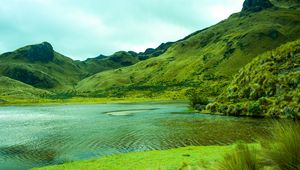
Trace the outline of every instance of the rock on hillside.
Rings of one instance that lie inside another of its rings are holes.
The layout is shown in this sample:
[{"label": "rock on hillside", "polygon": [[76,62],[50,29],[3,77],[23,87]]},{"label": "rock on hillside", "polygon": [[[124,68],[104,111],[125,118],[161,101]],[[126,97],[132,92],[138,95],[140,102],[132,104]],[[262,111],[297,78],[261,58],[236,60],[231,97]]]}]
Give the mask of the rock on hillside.
[{"label": "rock on hillside", "polygon": [[268,0],[245,0],[245,2],[244,2],[242,11],[260,11],[260,10],[268,8],[273,7],[273,4]]}]

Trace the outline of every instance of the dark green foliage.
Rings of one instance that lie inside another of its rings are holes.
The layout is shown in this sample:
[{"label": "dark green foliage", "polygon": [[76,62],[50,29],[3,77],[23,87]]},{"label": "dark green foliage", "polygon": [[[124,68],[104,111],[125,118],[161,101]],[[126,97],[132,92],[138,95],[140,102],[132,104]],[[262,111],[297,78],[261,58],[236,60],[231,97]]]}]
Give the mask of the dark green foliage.
[{"label": "dark green foliage", "polygon": [[205,109],[207,104],[209,103],[209,101],[207,97],[202,95],[200,94],[202,93],[200,93],[195,90],[191,90],[188,94],[188,95],[190,99],[190,105],[194,108],[200,111]]},{"label": "dark green foliage", "polygon": [[[300,90],[299,92],[300,71],[297,69],[300,64],[300,40],[294,42],[288,43],[272,51],[259,56],[239,71],[225,92],[219,96],[217,101],[223,105],[231,106],[226,110],[221,108],[217,109],[220,112],[229,115],[236,115],[236,111],[234,109],[236,104],[244,103],[243,105],[247,107],[246,110],[241,108],[242,112],[238,112],[240,115],[257,116],[286,117],[296,119],[299,115],[300,106],[299,103]],[[213,108],[212,112],[215,112]]]},{"label": "dark green foliage", "polygon": [[287,106],[283,108],[283,113],[287,118],[296,119],[298,118],[297,112],[298,113],[300,112],[299,107],[295,106]]},{"label": "dark green foliage", "polygon": [[248,108],[248,112],[253,115],[257,115],[262,114],[262,109],[259,103],[260,102],[251,102]]}]

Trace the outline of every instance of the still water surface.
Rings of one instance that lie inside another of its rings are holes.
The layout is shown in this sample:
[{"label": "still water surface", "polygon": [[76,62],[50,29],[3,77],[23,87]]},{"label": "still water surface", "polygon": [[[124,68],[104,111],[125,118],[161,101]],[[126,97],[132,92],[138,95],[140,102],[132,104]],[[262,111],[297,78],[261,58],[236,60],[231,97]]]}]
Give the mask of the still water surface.
[{"label": "still water surface", "polygon": [[27,169],[33,167],[42,166],[61,163],[69,161],[86,159],[120,153],[173,148],[194,145],[221,145],[230,144],[238,140],[243,140],[247,142],[254,141],[256,137],[265,133],[269,129],[269,125],[268,121],[261,119],[226,117],[194,113],[190,113],[187,103],[136,103],[134,104],[102,104],[80,105],[33,106],[14,106],[0,107],[0,169]]}]

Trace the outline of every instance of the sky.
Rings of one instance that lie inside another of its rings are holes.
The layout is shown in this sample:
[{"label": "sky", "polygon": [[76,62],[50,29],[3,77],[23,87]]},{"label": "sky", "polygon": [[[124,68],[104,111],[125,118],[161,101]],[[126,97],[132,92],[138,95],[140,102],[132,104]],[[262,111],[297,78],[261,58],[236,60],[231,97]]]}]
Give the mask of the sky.
[{"label": "sky", "polygon": [[0,53],[11,51],[26,45],[40,43],[46,41],[52,44],[55,50],[71,58],[78,60],[95,57],[101,54],[110,55],[117,51],[132,51],[141,52],[148,48],[154,48],[165,42],[179,40],[196,31],[217,23],[222,20],[227,18],[230,14],[241,11],[243,0],[1,0],[0,11]]}]

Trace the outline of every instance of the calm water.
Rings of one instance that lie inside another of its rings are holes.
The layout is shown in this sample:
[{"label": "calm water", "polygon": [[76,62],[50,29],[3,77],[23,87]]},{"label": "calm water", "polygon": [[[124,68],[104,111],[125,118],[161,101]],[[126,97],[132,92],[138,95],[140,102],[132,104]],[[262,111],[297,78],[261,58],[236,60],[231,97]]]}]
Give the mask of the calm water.
[{"label": "calm water", "polygon": [[134,151],[139,151],[174,148],[192,145],[220,145],[229,144],[239,140],[243,140],[249,142],[253,141],[257,136],[263,134],[268,128],[268,122],[265,120],[261,120],[245,118],[237,118],[188,113],[188,105],[180,103],[140,103],[138,104],[104,104],[82,105],[38,106],[18,106],[0,107],[0,169],[26,169],[33,167],[55,164],[76,160],[86,159],[118,153],[124,153]]}]

